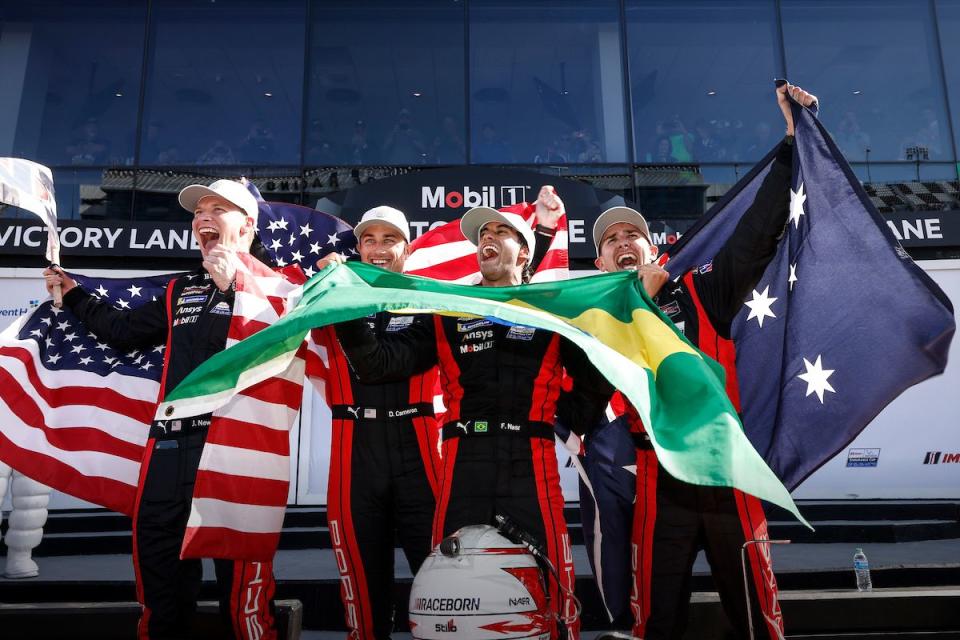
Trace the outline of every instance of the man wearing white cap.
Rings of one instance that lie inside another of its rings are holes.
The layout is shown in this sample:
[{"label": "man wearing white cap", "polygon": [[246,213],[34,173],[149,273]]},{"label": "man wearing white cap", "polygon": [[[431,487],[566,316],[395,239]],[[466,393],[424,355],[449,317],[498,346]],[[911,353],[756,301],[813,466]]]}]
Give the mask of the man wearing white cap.
[{"label": "man wearing white cap", "polygon": [[[436,448],[437,428],[433,405],[437,374],[436,367],[389,382],[365,385],[351,369],[333,327],[324,327],[315,333],[318,343],[326,347],[329,373],[337,380],[325,385],[326,400],[332,411],[332,450],[328,487],[328,522],[341,576],[341,595],[352,640],[387,639],[393,630],[394,575],[394,540],[399,539],[412,572],[416,573],[432,548],[431,533],[438,479]],[[403,212],[388,206],[378,206],[367,211],[354,229],[360,260],[400,274],[409,251],[409,227]],[[404,339],[409,335],[433,331],[430,315],[400,315],[382,312],[360,320],[378,337],[389,335]],[[342,255],[328,254],[317,263],[318,268],[345,261]]]},{"label": "man wearing white cap", "polygon": [[[630,604],[635,618],[633,637],[653,640],[681,638],[686,627],[690,593],[690,575],[698,550],[704,548],[725,610],[739,638],[749,637],[740,549],[747,540],[768,538],[767,523],[758,499],[731,488],[693,485],[675,479],[660,466],[638,414],[616,394],[614,408],[627,414],[637,448],[637,489],[632,536],[633,585]],[[672,281],[665,270],[654,264],[658,248],[652,243],[647,222],[640,213],[627,207],[613,207],[599,216],[593,228],[597,268],[606,272],[636,270],[645,290],[692,343],[726,367],[727,391],[739,410],[734,354],[730,337],[731,324],[749,291],[755,286],[773,257],[788,214],[793,145],[793,121],[786,91],[803,106],[810,106],[817,98],[797,87],[785,85],[776,92],[788,128],[770,171],[730,239],[710,262]],[[784,629],[768,545],[754,545],[748,550],[751,608],[757,637],[783,638]]]},{"label": "man wearing white cap", "polygon": [[[58,268],[44,270],[48,291],[57,283],[62,287],[64,304],[102,341],[121,351],[167,346],[160,398],[207,358],[224,349],[233,309],[237,253],[249,251],[257,228],[258,204],[245,186],[231,180],[218,180],[209,185],[190,185],[179,193],[179,204],[193,215],[192,227],[202,255],[202,268],[168,282],[165,295],[130,311],[119,310],[91,295]],[[169,426],[165,421],[153,423],[145,450],[133,524],[133,555],[138,598],[144,609],[139,624],[139,638],[177,638],[189,636],[202,578],[201,560],[181,560],[179,556],[189,512],[197,469],[210,421],[209,413]],[[215,560],[221,611],[236,638],[276,638],[271,600],[274,590],[272,564]],[[257,597],[236,597],[249,592]]]},{"label": "man wearing white cap", "polygon": [[[496,516],[506,516],[535,539],[557,569],[565,591],[572,592],[574,577],[554,446],[553,425],[556,415],[569,425],[596,424],[611,390],[577,347],[549,331],[522,326],[504,326],[483,318],[436,316],[429,331],[408,332],[406,336],[376,335],[361,322],[344,323],[336,330],[346,353],[361,380],[371,383],[403,378],[438,365],[446,411],[441,429],[443,468],[433,534],[434,544],[465,525],[496,524]],[[524,271],[535,251],[536,235],[521,216],[480,206],[467,212],[460,221],[465,238],[476,245],[482,286],[512,286],[524,283]],[[548,579],[552,610],[567,623],[572,638],[577,638],[579,625],[572,600],[558,587],[556,580]],[[572,390],[564,393],[560,384],[564,369],[574,378]],[[559,633],[551,620],[549,626],[554,637]]]}]

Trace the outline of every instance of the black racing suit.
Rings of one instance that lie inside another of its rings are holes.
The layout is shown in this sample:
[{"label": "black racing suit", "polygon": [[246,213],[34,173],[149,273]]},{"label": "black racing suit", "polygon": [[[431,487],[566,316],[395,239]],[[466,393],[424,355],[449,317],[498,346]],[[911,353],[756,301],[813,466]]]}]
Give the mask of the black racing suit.
[{"label": "black racing suit", "polygon": [[[188,636],[202,582],[201,560],[180,560],[180,551],[190,510],[195,478],[211,418],[209,414],[181,421],[158,421],[152,425],[142,462],[133,523],[133,554],[138,600],[144,607],[139,626],[139,638],[180,638]],[[166,345],[159,400],[210,356],[224,349],[233,309],[233,291],[221,292],[207,273],[201,269],[169,281],[164,296],[129,311],[118,310],[78,287],[64,295],[64,302],[98,339],[121,351],[148,349]],[[275,638],[272,604],[274,585],[271,563],[215,560],[221,612],[237,639]],[[244,596],[252,593],[260,594],[252,599]]]},{"label": "black racing suit", "polygon": [[[398,538],[414,575],[432,549],[431,526],[435,508],[438,477],[437,427],[433,407],[437,376],[436,367],[402,380],[380,384],[364,384],[351,369],[332,327],[324,327],[313,334],[325,351],[327,371],[325,395],[332,412],[332,439],[327,511],[331,537],[341,577],[341,595],[351,639],[388,638],[393,627],[394,542]],[[404,333],[433,322],[429,315],[397,315],[384,312],[370,316],[364,321],[378,337]]]},{"label": "black racing suit", "polygon": [[[599,419],[611,390],[577,347],[552,332],[521,326],[503,326],[484,319],[434,316],[433,323],[402,334],[376,336],[361,322],[344,323],[336,328],[342,345],[361,379],[371,383],[403,378],[438,365],[446,412],[442,429],[442,474],[434,526],[434,543],[467,524],[494,524],[496,514],[508,516],[538,540],[570,591],[574,586],[573,565],[563,509],[552,425],[558,413],[566,425],[593,425]],[[549,580],[553,612],[571,617],[572,604],[560,595],[555,581]],[[564,368],[573,376],[572,390],[564,392],[561,388]],[[575,638],[579,623],[570,626]]]},{"label": "black racing suit", "polygon": [[[749,636],[741,561],[741,547],[746,540],[767,538],[767,524],[760,502],[754,497],[730,488],[693,485],[675,479],[660,466],[645,431],[632,407],[626,407],[637,446],[637,498],[635,503],[632,548],[633,589],[630,600],[635,622],[633,635],[646,640],[681,639],[688,616],[691,570],[698,551],[704,548],[725,610],[740,638]],[[785,141],[752,204],[729,239],[712,260],[666,285],[654,300],[693,344],[722,364],[727,371],[727,393],[739,411],[733,344],[730,340],[731,324],[776,252],[788,213],[793,147]],[[783,624],[768,544],[749,546],[751,608],[757,637],[783,638]]]}]

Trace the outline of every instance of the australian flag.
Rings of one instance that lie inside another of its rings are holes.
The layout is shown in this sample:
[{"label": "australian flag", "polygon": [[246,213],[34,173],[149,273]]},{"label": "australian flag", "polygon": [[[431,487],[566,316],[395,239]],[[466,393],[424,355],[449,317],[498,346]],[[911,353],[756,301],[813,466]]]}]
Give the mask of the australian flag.
[{"label": "australian flag", "polygon": [[[793,105],[796,132],[789,219],[776,255],[732,325],[744,426],[752,443],[790,490],[850,443],[882,409],[908,387],[943,372],[956,324],[948,297],[903,250],[813,111]],[[772,152],[670,250],[669,272],[678,275],[709,261],[730,235],[756,193],[773,160]]]},{"label": "australian flag", "polygon": [[[789,219],[775,256],[732,325],[744,429],[753,444],[788,488],[792,489],[849,444],[884,407],[910,386],[943,372],[955,327],[953,308],[945,294],[905,252],[871,202],[838,149],[812,111],[793,104],[796,131]],[[590,559],[611,620],[629,611],[629,549],[630,515],[635,478],[627,477],[617,449],[631,446],[627,427],[614,420],[586,441],[585,471],[592,484],[592,492],[581,490],[581,508]],[[773,164],[775,149],[739,182],[672,247],[667,268],[675,277],[709,263],[730,237]],[[603,528],[588,526],[596,518]]]}]

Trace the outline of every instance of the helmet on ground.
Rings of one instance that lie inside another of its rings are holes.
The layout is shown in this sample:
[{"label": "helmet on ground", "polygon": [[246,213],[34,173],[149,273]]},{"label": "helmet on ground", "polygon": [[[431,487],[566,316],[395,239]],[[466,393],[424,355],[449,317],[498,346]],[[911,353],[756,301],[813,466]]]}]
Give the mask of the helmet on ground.
[{"label": "helmet on ground", "polygon": [[419,640],[507,640],[521,638],[549,639],[553,626],[542,574],[534,558],[523,546],[509,541],[492,526],[473,525],[462,528],[442,541],[429,555],[415,577],[411,590],[409,605],[410,626],[413,638]]}]

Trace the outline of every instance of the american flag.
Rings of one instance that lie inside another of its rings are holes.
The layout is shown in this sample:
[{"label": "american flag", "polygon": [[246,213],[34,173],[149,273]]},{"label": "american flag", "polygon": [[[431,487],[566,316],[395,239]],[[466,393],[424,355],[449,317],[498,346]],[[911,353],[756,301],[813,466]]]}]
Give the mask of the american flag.
[{"label": "american flag", "polygon": [[300,265],[307,277],[314,275],[316,262],[326,254],[336,251],[347,256],[356,256],[356,239],[351,226],[335,216],[299,205],[264,201],[259,191],[253,183],[244,179],[244,183],[259,203],[258,234],[267,252],[278,266]]},{"label": "american flag", "polygon": [[[133,509],[140,462],[158,396],[165,346],[123,353],[97,340],[67,308],[57,309],[49,300],[0,333],[0,458],[30,477],[76,496],[131,516]],[[119,309],[131,309],[156,299],[172,276],[132,279],[92,278],[76,275],[76,280],[89,292]]]},{"label": "american flag", "polygon": [[[405,265],[405,273],[409,274],[465,284],[476,284],[480,278],[476,254],[476,246],[465,238],[460,230],[460,221],[456,220],[429,231],[411,243],[411,253]],[[545,282],[569,278],[568,241],[567,221],[565,215],[560,220],[551,244],[533,277],[531,282]],[[521,215],[533,226],[535,222],[535,206],[526,202],[499,209]]]},{"label": "american flag", "polygon": [[[149,427],[156,411],[164,346],[122,354],[94,338],[68,309],[56,309],[49,300],[0,335],[0,459],[29,476],[66,493],[132,516],[139,474]],[[223,557],[265,560],[273,557],[288,493],[289,428],[299,408],[302,391],[302,362],[299,369],[257,385],[216,412],[198,473],[192,512],[183,551],[184,557]],[[294,205],[261,202],[260,234],[268,254],[283,268],[284,278],[246,255],[238,272],[236,300],[228,345],[275,321],[285,311],[285,305],[327,245],[350,253],[354,239],[350,226],[335,217]],[[133,279],[74,277],[86,290],[122,309],[133,309],[160,296],[173,275]]]}]

